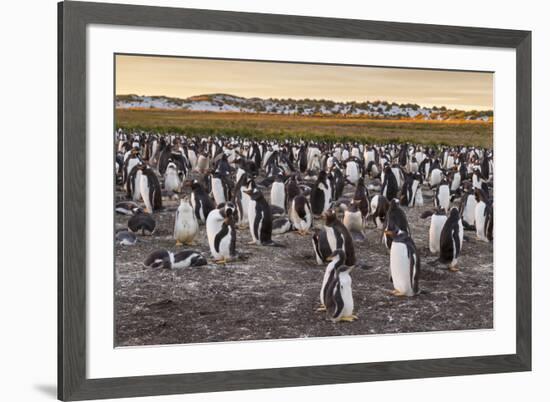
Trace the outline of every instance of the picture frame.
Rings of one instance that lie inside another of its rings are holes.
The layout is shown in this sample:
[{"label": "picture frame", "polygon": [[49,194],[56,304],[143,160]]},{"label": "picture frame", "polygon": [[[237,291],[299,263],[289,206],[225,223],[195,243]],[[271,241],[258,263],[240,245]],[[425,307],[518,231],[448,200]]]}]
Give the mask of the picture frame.
[{"label": "picture frame", "polygon": [[[96,399],[314,385],[526,371],[531,370],[531,82],[531,31],[526,31],[297,16],[81,2],[59,2],[58,7],[58,399],[63,400]],[[87,355],[86,326],[87,301],[86,296],[86,157],[86,98],[87,26],[92,24],[279,35],[487,47],[514,49],[516,53],[516,199],[517,205],[516,228],[516,354],[314,366],[126,377],[91,379],[86,376]]]}]

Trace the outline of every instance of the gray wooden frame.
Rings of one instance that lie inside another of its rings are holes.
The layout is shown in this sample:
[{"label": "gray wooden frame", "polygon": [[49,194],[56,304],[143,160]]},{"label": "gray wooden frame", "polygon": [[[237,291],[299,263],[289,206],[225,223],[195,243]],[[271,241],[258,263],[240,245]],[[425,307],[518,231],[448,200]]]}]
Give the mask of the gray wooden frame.
[{"label": "gray wooden frame", "polygon": [[[524,371],[531,370],[531,71],[531,31],[525,31],[310,17],[96,3],[64,2],[58,4],[58,303],[58,398],[62,400],[76,400],[283,387],[403,379]],[[299,367],[117,378],[86,379],[86,34],[87,24],[102,24],[144,27],[153,27],[357,39],[511,48],[516,50],[516,103],[517,189],[516,324],[516,354],[504,355]]]}]

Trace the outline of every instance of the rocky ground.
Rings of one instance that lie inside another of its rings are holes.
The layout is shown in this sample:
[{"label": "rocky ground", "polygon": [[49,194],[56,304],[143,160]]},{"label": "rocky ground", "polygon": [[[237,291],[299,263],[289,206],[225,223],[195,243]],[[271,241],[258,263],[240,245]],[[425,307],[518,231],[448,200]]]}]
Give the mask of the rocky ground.
[{"label": "rocky ground", "polygon": [[[476,241],[474,232],[468,232],[459,261],[460,271],[454,274],[441,265],[427,264],[435,258],[428,250],[429,219],[420,219],[421,212],[432,208],[431,191],[424,189],[425,207],[405,208],[417,247],[423,260],[420,287],[427,293],[411,298],[397,298],[388,293],[393,289],[388,277],[389,253],[381,242],[381,233],[370,221],[366,241],[355,244],[358,261],[369,266],[367,270],[355,269],[352,273],[355,310],[360,319],[354,322],[333,323],[322,313],[315,311],[319,302],[319,292],[325,268],[316,264],[310,237],[303,237],[294,232],[273,237],[283,248],[252,246],[247,244],[251,239],[248,229],[237,231],[237,250],[247,258],[221,267],[212,263],[206,238],[205,227],[201,226],[195,247],[185,246],[202,252],[209,260],[209,265],[176,271],[144,268],[142,262],[149,253],[160,248],[179,251],[172,236],[176,202],[166,202],[166,210],[154,214],[158,228],[153,236],[140,236],[135,246],[115,246],[117,280],[115,292],[115,337],[117,346],[143,345],[335,336],[477,329],[493,328],[493,244]],[[116,226],[125,228],[128,217],[116,214]],[[122,198],[122,192],[117,191],[117,197]],[[316,220],[314,225],[321,226],[321,222]]]}]

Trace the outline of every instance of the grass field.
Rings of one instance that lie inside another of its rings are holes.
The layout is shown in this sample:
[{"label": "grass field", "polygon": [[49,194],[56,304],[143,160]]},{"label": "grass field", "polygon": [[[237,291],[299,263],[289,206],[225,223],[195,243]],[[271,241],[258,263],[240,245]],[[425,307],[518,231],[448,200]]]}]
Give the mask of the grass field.
[{"label": "grass field", "polygon": [[492,147],[493,139],[493,122],[465,121],[382,120],[377,120],[358,117],[320,117],[233,113],[219,113],[176,111],[153,109],[116,109],[116,127],[151,130],[163,132],[172,131],[201,136],[215,134],[258,138],[276,138],[330,140],[337,138],[341,141],[386,142],[393,141],[429,144],[466,145]]}]

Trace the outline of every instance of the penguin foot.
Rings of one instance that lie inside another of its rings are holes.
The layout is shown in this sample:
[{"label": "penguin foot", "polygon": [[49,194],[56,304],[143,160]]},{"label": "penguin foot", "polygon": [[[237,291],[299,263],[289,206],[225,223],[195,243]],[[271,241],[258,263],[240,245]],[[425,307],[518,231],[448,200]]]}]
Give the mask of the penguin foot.
[{"label": "penguin foot", "polygon": [[254,240],[251,241],[246,244],[252,245],[256,245],[258,243]]},{"label": "penguin foot", "polygon": [[303,236],[307,236],[311,233],[307,230],[302,230],[304,231],[299,230],[298,233],[299,235]]},{"label": "penguin foot", "polygon": [[457,272],[459,271],[459,267],[457,266],[451,266],[453,267],[449,267],[449,271],[453,272]]},{"label": "penguin foot", "polygon": [[398,297],[405,296],[406,296],[405,294],[400,291],[396,289],[395,288],[392,292],[391,290],[391,294]]},{"label": "penguin foot", "polygon": [[345,316],[340,318],[339,321],[352,322],[358,319],[358,317],[354,315],[350,315],[352,316]]},{"label": "penguin foot", "polygon": [[183,246],[183,243],[178,240],[177,240],[175,245],[176,247],[181,246]]},{"label": "penguin foot", "polygon": [[325,312],[326,310],[326,306],[323,304],[319,306],[315,311],[320,312]]},{"label": "penguin foot", "polygon": [[225,257],[223,258],[218,260],[214,260],[214,263],[220,265],[224,265],[228,263],[228,261]]}]

